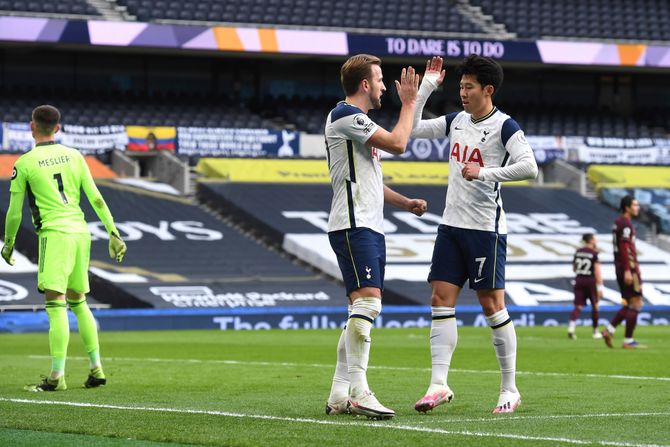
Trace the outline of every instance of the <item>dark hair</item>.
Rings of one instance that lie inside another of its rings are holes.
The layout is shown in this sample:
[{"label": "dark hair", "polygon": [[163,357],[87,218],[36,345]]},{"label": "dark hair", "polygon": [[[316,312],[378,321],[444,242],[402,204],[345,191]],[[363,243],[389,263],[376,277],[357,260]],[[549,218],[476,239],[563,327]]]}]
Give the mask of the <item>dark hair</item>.
[{"label": "dark hair", "polygon": [[590,243],[594,238],[594,234],[592,233],[584,233],[582,237],[582,241],[586,244]]},{"label": "dark hair", "polygon": [[35,132],[39,135],[44,136],[48,136],[54,133],[55,127],[59,124],[61,116],[59,111],[56,107],[49,105],[40,105],[33,110],[32,115],[32,120],[35,124]]},{"label": "dark hair", "polygon": [[381,66],[381,59],[375,56],[367,54],[359,54],[351,57],[341,66],[341,82],[345,95],[348,96],[354,95],[358,91],[358,87],[361,81],[365,79],[370,79],[372,73],[371,68],[372,65],[377,65]]},{"label": "dark hair", "polygon": [[488,85],[492,85],[494,89],[493,95],[498,92],[503,82],[503,71],[501,66],[494,60],[488,57],[484,57],[473,54],[464,59],[458,68],[459,76],[468,75],[474,75],[483,88]]},{"label": "dark hair", "polygon": [[625,195],[627,196],[622,197],[620,202],[619,211],[623,213],[626,209],[630,207],[635,199],[630,195]]}]

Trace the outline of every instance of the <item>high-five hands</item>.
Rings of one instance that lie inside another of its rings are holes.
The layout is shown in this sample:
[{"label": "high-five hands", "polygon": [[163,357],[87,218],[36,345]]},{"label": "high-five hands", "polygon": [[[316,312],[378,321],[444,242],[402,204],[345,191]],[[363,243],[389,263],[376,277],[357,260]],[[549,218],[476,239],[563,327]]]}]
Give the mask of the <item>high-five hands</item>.
[{"label": "high-five hands", "polygon": [[410,103],[415,101],[418,92],[419,80],[419,75],[416,73],[414,68],[410,66],[402,69],[400,81],[396,80],[395,82],[399,97],[402,103]]},{"label": "high-five hands", "polygon": [[434,56],[426,62],[426,69],[424,75],[424,79],[428,81],[433,82],[438,86],[441,85],[445,77],[446,71],[442,69],[443,65],[443,58],[439,56]]}]

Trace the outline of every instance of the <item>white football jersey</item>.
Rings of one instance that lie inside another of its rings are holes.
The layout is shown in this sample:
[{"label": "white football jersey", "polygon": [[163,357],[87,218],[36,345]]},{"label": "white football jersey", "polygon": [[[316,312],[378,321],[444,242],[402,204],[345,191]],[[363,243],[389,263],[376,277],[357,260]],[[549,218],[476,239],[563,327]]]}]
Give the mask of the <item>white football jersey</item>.
[{"label": "white football jersey", "polygon": [[328,232],[346,229],[364,227],[383,234],[384,189],[379,150],[368,146],[367,141],[379,127],[362,110],[345,102],[340,102],[328,115],[325,128],[326,147],[330,177],[333,190],[333,196],[328,223]]},{"label": "white football jersey", "polygon": [[[537,174],[537,166],[532,150],[519,126],[511,117],[494,107],[489,114],[477,120],[473,120],[471,115],[465,112],[452,113],[435,119],[419,121],[412,133],[413,138],[449,138],[449,175],[446,205],[443,215],[443,223],[450,226],[461,228],[496,232],[502,234],[507,234],[506,220],[500,193],[501,182],[534,178]],[[478,180],[468,181],[460,174],[466,163],[478,163],[481,168]]]}]

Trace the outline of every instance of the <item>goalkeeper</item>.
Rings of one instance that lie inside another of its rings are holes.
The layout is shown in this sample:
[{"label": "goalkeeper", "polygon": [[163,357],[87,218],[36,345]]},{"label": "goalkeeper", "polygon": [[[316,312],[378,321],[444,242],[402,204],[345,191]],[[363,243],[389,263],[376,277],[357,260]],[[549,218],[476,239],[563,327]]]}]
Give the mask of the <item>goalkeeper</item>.
[{"label": "goalkeeper", "polygon": [[49,343],[52,362],[50,374],[37,384],[25,388],[31,391],[61,391],[67,388],[64,376],[66,356],[69,339],[68,304],[76,317],[80,334],[90,361],[90,372],[84,385],[87,389],[107,384],[101,364],[97,329],[95,320],[86,301],[85,294],[89,292],[88,269],[90,255],[91,235],[79,204],[81,188],[109,234],[109,254],[120,263],[126,251],[126,246],[119,236],[111,214],[92,177],[84,158],[77,150],[58,144],[54,141],[54,134],[60,130],[60,113],[54,106],[42,105],[33,110],[30,125],[36,146],[16,161],[12,175],[10,190],[11,194],[6,220],[4,245],[1,252],[3,259],[10,265],[14,264],[13,252],[16,235],[21,223],[24,198],[27,194],[34,225],[39,238],[38,291],[45,293],[47,314],[49,322]]}]

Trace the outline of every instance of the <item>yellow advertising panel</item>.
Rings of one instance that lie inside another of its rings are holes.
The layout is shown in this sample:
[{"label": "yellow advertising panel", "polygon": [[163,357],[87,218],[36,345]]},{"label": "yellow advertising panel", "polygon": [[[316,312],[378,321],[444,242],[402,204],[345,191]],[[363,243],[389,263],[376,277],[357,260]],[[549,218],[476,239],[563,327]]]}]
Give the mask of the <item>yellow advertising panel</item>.
[{"label": "yellow advertising panel", "polygon": [[604,187],[613,187],[632,188],[636,187],[659,188],[670,188],[670,167],[656,166],[607,165],[591,165],[587,170],[587,177],[589,181],[596,185],[597,190]]},{"label": "yellow advertising panel", "polygon": [[[206,158],[199,161],[197,168],[206,178],[224,180],[234,182],[273,183],[329,183],[330,181],[326,159],[312,160],[294,160],[282,159],[278,160],[256,159],[240,159]],[[425,184],[446,185],[448,178],[448,163],[441,162],[382,161],[382,169],[385,184]]]}]

